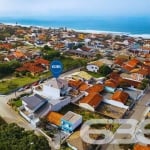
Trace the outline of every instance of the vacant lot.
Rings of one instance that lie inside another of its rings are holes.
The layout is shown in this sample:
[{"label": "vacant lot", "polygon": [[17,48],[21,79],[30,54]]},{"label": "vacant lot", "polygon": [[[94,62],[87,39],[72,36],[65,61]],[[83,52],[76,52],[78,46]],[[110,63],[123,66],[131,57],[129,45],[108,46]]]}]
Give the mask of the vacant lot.
[{"label": "vacant lot", "polygon": [[25,77],[19,77],[13,78],[9,80],[4,80],[0,82],[0,94],[6,94],[16,89],[17,88],[21,87],[28,84],[32,83],[42,78],[45,78],[50,76],[50,72],[46,72],[48,73],[45,73],[39,76],[35,77],[29,77],[23,76]]}]

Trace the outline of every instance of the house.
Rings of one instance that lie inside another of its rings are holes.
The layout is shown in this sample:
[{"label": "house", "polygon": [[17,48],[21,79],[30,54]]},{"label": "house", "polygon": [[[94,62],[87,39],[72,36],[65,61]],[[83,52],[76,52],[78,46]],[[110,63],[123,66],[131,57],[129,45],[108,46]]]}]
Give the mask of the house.
[{"label": "house", "polygon": [[114,64],[121,66],[128,60],[124,58],[117,58],[114,60]]},{"label": "house", "polygon": [[125,64],[122,66],[124,70],[129,71],[130,71],[136,67],[139,63],[140,61],[136,59],[132,59],[130,60]]},{"label": "house", "polygon": [[[134,73],[129,73],[131,74],[127,73],[122,73],[120,76],[123,78],[121,79],[126,79],[135,81],[140,82],[145,78],[143,77],[145,76],[141,75],[146,73],[147,75],[147,71],[146,70],[141,68],[141,69],[132,70],[132,72],[135,71]],[[130,72],[131,72],[131,71],[130,70]],[[141,72],[142,71],[144,72]]]},{"label": "house", "polygon": [[79,105],[79,106],[94,112],[95,110],[101,102],[103,98],[100,94],[92,92],[90,93],[86,96],[80,100]]},{"label": "house", "polygon": [[121,83],[125,84],[129,86],[131,86],[135,88],[139,87],[141,84],[141,82],[130,79],[125,78],[123,79],[122,79]]},{"label": "house", "polygon": [[115,80],[120,80],[123,79],[119,76],[121,75],[115,72],[113,72],[109,74],[109,78]]},{"label": "house", "polygon": [[47,116],[47,118],[48,122],[49,122],[57,126],[60,126],[61,124],[61,120],[63,116],[62,114],[55,112],[50,112]]},{"label": "house", "polygon": [[90,86],[90,85],[84,82],[80,85],[80,86],[78,90],[81,91],[86,91]]},{"label": "house", "polygon": [[4,61],[11,61],[16,59],[17,58],[13,55],[6,55],[8,56],[4,57]]},{"label": "house", "polygon": [[119,91],[119,90],[115,92],[112,96],[112,100],[115,100],[123,103],[124,105],[128,99],[129,96],[128,93],[127,93],[123,91]]},{"label": "house", "polygon": [[69,132],[69,133],[73,132],[76,128],[80,126],[82,122],[82,116],[71,111],[67,112],[61,119],[61,126],[62,130],[66,131],[64,132]]},{"label": "house", "polygon": [[117,87],[118,87],[119,83],[119,81],[113,79],[110,79],[106,80],[104,84],[105,86],[105,90],[108,92],[114,92]]},{"label": "house", "polygon": [[16,59],[21,59],[26,58],[25,54],[22,52],[18,50],[17,49],[14,53],[13,51],[13,55],[14,55]]},{"label": "house", "polygon": [[22,104],[27,111],[31,113],[33,113],[39,109],[41,107],[47,102],[47,100],[36,94],[32,96],[27,96],[22,98]]},{"label": "house", "polygon": [[10,50],[12,47],[12,45],[8,43],[0,43],[0,50]]},{"label": "house", "polygon": [[16,69],[16,72],[21,72],[19,73],[24,72],[29,72],[34,76],[43,72],[44,72],[45,69],[38,63],[31,62],[27,62],[23,64],[23,66]]},{"label": "house", "polygon": [[98,60],[99,61],[96,61],[89,63],[86,67],[87,70],[93,72],[98,72],[100,68],[104,63],[103,62]]},{"label": "house", "polygon": [[27,96],[22,98],[22,105],[19,109],[19,113],[29,122],[35,127],[37,126],[40,120],[40,118],[44,117],[50,110],[50,106],[47,100],[44,98],[36,94],[35,95]]},{"label": "house", "polygon": [[81,50],[87,52],[91,53],[95,52],[95,49],[92,49],[88,47],[84,46],[80,48]]},{"label": "house", "polygon": [[57,79],[53,78],[48,84],[44,84],[40,86],[33,88],[33,92],[37,94],[42,95],[44,97],[46,97],[50,99],[59,99],[62,97],[60,96],[65,96],[69,91],[70,88],[68,86],[68,82],[65,80],[61,79]]},{"label": "house", "polygon": [[76,89],[78,89],[81,85],[82,83],[83,85],[83,81],[79,80],[69,80],[68,85],[73,88]]},{"label": "house", "polygon": [[49,68],[49,61],[42,58],[37,58],[37,60],[36,58],[34,62],[37,63],[39,63],[40,64],[48,70]]},{"label": "house", "polygon": [[71,73],[71,78],[78,80],[85,80],[89,81],[92,77],[91,75],[84,71],[79,71],[81,72],[76,72],[72,74]]},{"label": "house", "polygon": [[78,56],[79,57],[87,58],[92,59],[96,56],[96,53],[92,53],[85,51],[74,50],[71,50],[67,51],[67,53]]},{"label": "house", "polygon": [[134,146],[134,150],[150,150],[150,146],[146,145],[141,145],[137,144]]},{"label": "house", "polygon": [[103,59],[99,59],[99,60],[89,63],[86,67],[87,70],[93,72],[98,72],[101,66],[105,65],[104,64],[110,67],[114,64],[113,63],[111,60]]},{"label": "house", "polygon": [[86,92],[90,93],[94,92],[92,93],[99,93],[103,91],[104,87],[102,84],[96,84],[92,86],[87,89]]}]

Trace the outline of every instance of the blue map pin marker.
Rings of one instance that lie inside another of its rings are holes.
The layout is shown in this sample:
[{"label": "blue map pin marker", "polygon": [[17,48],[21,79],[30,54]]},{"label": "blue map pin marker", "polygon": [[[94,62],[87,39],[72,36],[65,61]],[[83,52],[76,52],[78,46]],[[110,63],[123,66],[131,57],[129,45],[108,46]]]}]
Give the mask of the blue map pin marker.
[{"label": "blue map pin marker", "polygon": [[50,66],[50,70],[55,78],[58,78],[62,72],[63,70],[63,65],[62,64],[59,60],[55,60],[51,62]]}]

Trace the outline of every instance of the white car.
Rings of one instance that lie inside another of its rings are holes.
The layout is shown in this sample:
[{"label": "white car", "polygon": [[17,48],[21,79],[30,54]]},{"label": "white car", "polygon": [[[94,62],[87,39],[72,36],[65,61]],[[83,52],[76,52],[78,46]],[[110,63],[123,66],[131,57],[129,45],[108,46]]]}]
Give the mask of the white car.
[{"label": "white car", "polygon": [[17,91],[20,92],[24,91],[24,88],[21,88]]},{"label": "white car", "polygon": [[146,106],[150,106],[150,102],[148,102],[144,105]]}]

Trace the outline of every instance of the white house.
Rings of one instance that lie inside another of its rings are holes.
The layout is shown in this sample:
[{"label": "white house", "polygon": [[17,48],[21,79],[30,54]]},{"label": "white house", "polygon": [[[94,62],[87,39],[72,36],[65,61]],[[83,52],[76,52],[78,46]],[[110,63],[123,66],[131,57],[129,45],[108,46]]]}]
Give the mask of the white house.
[{"label": "white house", "polygon": [[98,72],[100,67],[103,65],[103,62],[98,60],[99,61],[96,61],[89,63],[86,67],[87,70],[93,72]]},{"label": "white house", "polygon": [[33,92],[42,96],[45,97],[52,99],[60,99],[61,97],[61,96],[65,95],[68,91],[69,90],[68,86],[68,82],[66,80],[60,79],[53,79],[47,84],[45,84],[41,86],[37,87],[36,86],[33,90]]}]

